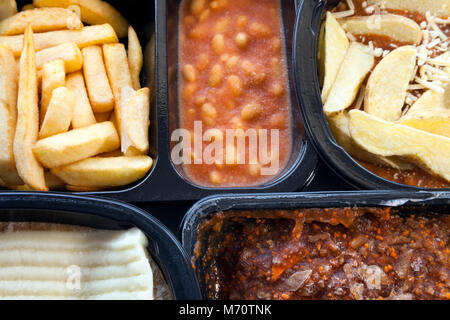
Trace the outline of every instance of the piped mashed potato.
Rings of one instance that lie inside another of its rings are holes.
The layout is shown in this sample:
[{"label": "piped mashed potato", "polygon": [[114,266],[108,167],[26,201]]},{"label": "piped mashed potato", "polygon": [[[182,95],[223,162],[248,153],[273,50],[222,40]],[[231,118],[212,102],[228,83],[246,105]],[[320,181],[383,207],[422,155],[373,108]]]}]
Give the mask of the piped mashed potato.
[{"label": "piped mashed potato", "polygon": [[156,298],[170,298],[169,290],[163,279],[160,271],[149,255],[146,249],[148,241],[143,232],[136,228],[123,231],[98,230],[81,227],[34,223],[0,223],[0,299],[46,299],[94,300],[98,299],[115,300],[152,300]]}]

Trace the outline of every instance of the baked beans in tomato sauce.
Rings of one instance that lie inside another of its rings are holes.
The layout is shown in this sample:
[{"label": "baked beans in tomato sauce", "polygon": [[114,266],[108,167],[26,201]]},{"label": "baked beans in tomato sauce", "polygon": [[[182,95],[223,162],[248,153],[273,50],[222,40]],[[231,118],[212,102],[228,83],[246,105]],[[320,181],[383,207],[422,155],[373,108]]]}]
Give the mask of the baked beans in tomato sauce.
[{"label": "baked beans in tomato sauce", "polygon": [[[276,155],[268,153],[269,157],[262,162],[250,163],[249,158],[250,139],[246,138],[245,150],[237,148],[237,143],[228,144],[223,140],[223,162],[217,161],[211,164],[205,163],[204,154],[190,153],[192,164],[184,164],[184,172],[194,182],[202,186],[225,187],[256,186],[269,182],[284,169],[291,154],[292,142],[291,108],[280,1],[268,0],[184,0],[180,6],[179,33],[179,99],[180,127],[189,130],[194,136],[194,123],[198,121],[202,122],[202,132],[212,129],[226,137],[225,129],[242,129],[244,133],[249,129],[268,129],[268,151],[272,148],[270,130],[277,129],[279,133],[279,169],[271,175],[261,175],[261,169],[272,164],[267,160]],[[203,151],[213,141],[203,142]],[[238,164],[238,156],[247,160]],[[193,160],[201,158],[201,164],[195,164]]]}]

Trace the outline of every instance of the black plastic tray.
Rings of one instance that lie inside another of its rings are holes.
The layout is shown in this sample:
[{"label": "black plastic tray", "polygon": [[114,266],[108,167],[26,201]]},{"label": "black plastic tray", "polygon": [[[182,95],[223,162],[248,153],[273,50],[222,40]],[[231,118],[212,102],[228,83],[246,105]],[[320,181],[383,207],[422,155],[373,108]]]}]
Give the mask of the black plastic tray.
[{"label": "black plastic tray", "polygon": [[301,0],[299,4],[294,41],[294,65],[296,77],[296,87],[308,136],[312,141],[319,155],[329,166],[335,172],[346,181],[357,188],[386,190],[387,189],[422,190],[432,190],[396,183],[385,179],[371,172],[360,165],[336,142],[330,130],[325,116],[323,112],[323,106],[320,94],[320,89],[318,77],[317,51],[320,27],[324,20],[325,11],[341,1],[337,0]]},{"label": "black plastic tray", "polygon": [[[281,175],[274,180],[260,187],[242,188],[209,188],[197,186],[183,176],[183,170],[174,166],[170,157],[170,132],[177,128],[176,120],[178,112],[176,100],[177,81],[175,77],[169,82],[169,72],[174,75],[177,69],[178,15],[179,0],[153,1],[130,0],[125,2],[118,0],[108,0],[112,5],[124,15],[135,29],[145,50],[142,83],[151,88],[152,95],[151,108],[150,147],[150,155],[154,160],[154,165],[145,178],[138,182],[126,187],[110,191],[79,193],[72,193],[77,194],[111,197],[116,199],[134,203],[143,202],[197,200],[209,195],[235,192],[240,193],[285,192],[300,190],[309,184],[313,178],[317,162],[317,156],[311,144],[307,141],[302,118],[295,92],[293,70],[292,63],[288,64],[292,104],[293,126],[293,150],[288,166]],[[292,61],[292,39],[296,14],[297,0],[281,0],[283,5],[283,13],[288,61]],[[18,1],[19,7],[32,1]]]},{"label": "black plastic tray", "polygon": [[137,227],[146,234],[149,242],[147,249],[154,260],[159,266],[175,298],[181,300],[196,300],[200,298],[200,293],[195,275],[190,266],[190,261],[177,239],[165,226],[145,211],[122,202],[98,198],[48,193],[25,193],[11,192],[0,195],[0,221],[9,222],[40,222],[76,225],[111,230],[117,230]]},{"label": "black plastic tray", "polygon": [[[450,193],[426,192],[386,191],[353,191],[351,192],[294,193],[263,195],[228,195],[209,197],[198,202],[188,211],[180,227],[182,242],[183,246],[190,257],[194,257],[194,250],[198,235],[198,228],[201,223],[209,218],[215,213],[233,210],[262,210],[279,209],[284,210],[304,208],[330,208],[355,207],[394,207],[396,212],[404,215],[431,212],[439,214],[450,214]],[[208,287],[204,278],[207,272],[197,265],[195,267],[203,298],[209,297]]]}]

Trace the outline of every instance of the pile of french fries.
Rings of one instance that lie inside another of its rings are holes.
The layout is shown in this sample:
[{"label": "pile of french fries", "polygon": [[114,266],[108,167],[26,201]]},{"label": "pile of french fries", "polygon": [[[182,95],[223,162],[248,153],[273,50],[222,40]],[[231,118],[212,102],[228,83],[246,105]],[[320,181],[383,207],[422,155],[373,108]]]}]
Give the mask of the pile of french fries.
[{"label": "pile of french fries", "polygon": [[[328,11],[320,43],[319,62],[323,86],[322,93],[323,109],[336,140],[347,152],[358,159],[386,167],[403,170],[419,167],[431,174],[450,182],[450,54],[448,37],[438,27],[450,22],[450,0],[369,0],[368,5],[382,5],[387,9],[417,11],[428,19],[420,24],[405,16],[389,13],[373,16],[354,16],[351,11],[333,13]],[[372,47],[359,41],[356,36],[365,37],[374,35],[392,39],[394,43],[389,50]]]},{"label": "pile of french fries", "polygon": [[[149,88],[140,88],[140,74],[143,63],[142,49],[136,33],[123,16],[107,3],[99,0],[35,0],[18,13],[15,0],[0,0],[0,185],[11,189],[47,191],[51,189],[67,189],[73,191],[94,191],[127,185],[144,177],[150,169],[153,161],[148,155],[149,147]],[[128,36],[128,50],[118,39]]]}]

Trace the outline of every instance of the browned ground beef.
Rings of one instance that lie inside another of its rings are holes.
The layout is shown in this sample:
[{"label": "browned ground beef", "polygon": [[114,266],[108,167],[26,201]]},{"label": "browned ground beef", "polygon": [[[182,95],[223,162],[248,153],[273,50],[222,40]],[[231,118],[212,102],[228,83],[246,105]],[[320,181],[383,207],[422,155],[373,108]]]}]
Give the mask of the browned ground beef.
[{"label": "browned ground beef", "polygon": [[[356,209],[314,209],[291,211],[233,212],[218,214],[201,226],[196,251],[198,276],[209,285],[210,298],[225,299],[450,299],[450,283],[449,216],[414,216],[404,217],[391,213],[391,209]],[[199,271],[208,269],[206,276]]]}]

